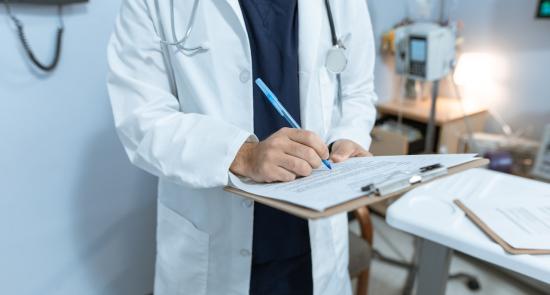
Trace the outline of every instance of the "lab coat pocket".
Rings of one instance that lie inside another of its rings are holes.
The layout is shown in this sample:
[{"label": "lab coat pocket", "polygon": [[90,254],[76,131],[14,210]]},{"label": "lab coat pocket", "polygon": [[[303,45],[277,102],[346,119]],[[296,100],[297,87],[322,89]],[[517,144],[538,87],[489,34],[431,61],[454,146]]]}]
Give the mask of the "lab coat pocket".
[{"label": "lab coat pocket", "polygon": [[206,294],[208,269],[209,251],[209,235],[196,228],[192,223],[182,216],[159,202],[157,232],[157,254],[156,267],[155,290],[155,295],[185,295],[189,294],[196,295]]},{"label": "lab coat pocket", "polygon": [[329,131],[331,126],[332,114],[334,104],[337,93],[336,92],[337,89],[336,84],[336,77],[328,72],[324,67],[319,72],[320,90],[320,94],[323,116],[323,125],[325,133]]}]

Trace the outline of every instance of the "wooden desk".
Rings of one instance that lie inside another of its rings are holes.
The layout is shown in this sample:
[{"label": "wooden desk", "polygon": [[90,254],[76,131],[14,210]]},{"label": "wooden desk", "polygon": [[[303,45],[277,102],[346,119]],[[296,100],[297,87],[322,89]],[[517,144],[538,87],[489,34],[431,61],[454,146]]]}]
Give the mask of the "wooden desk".
[{"label": "wooden desk", "polygon": [[[469,123],[472,132],[482,132],[484,128],[488,113],[485,107],[477,105],[465,105],[464,112],[458,99],[440,97],[437,101],[436,116],[436,125],[439,131],[437,135],[438,141],[436,147],[436,151],[443,151],[449,153],[454,153],[458,152],[460,137],[468,131],[464,120],[465,116]],[[378,104],[377,107],[379,113],[382,117],[387,116],[397,116],[401,113],[403,119],[410,120],[425,124],[428,123],[431,104],[429,99],[419,101],[410,101],[404,100],[401,102],[397,100],[392,100]]]}]

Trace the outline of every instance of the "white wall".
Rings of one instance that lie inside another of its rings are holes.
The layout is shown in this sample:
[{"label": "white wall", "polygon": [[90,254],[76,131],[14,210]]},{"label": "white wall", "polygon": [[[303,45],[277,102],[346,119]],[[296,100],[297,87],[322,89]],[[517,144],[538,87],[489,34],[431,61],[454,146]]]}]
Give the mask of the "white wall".
[{"label": "white wall", "polygon": [[[455,1],[456,7],[451,16],[455,19],[463,20],[465,24],[464,35],[466,43],[463,48],[465,52],[476,52],[487,53],[500,57],[505,63],[505,72],[499,74],[498,89],[489,97],[475,97],[488,105],[490,110],[499,114],[516,129],[527,129],[528,136],[540,139],[544,124],[550,124],[550,92],[549,88],[550,74],[550,20],[535,20],[535,15],[537,0],[447,0],[448,4]],[[368,0],[378,43],[382,34],[407,15],[406,4],[414,0]],[[394,83],[396,79],[393,74],[393,68],[387,65],[378,56],[376,72],[376,85],[381,100],[390,99],[394,93]],[[434,7],[433,11],[438,12],[439,0],[431,0]],[[489,122],[488,130],[496,130],[495,122]]]},{"label": "white wall", "polygon": [[[105,83],[106,77],[106,45],[120,1],[92,1],[88,4],[75,6],[66,10],[66,27],[62,57],[59,67],[52,75],[42,75],[32,69],[24,55],[2,4],[0,12],[0,166],[2,170],[0,180],[0,294],[97,295],[143,294],[152,291],[154,259],[154,238],[156,181],[130,165],[115,134]],[[17,6],[14,11],[26,24],[30,42],[41,59],[48,60],[51,55],[56,24],[56,14],[53,8],[40,9]]]}]

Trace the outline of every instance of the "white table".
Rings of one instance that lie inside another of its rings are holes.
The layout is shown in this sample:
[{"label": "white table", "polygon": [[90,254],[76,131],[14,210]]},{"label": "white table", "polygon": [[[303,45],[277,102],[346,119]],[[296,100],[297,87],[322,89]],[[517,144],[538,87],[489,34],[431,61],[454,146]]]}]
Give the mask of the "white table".
[{"label": "white table", "polygon": [[414,235],[420,238],[418,253],[417,294],[444,294],[448,276],[448,268],[453,249],[469,255],[546,283],[550,283],[550,255],[512,255],[508,254],[481,231],[465,215],[452,201],[457,198],[481,198],[493,200],[497,203],[505,198],[519,198],[533,194],[550,196],[550,184],[535,181],[482,169],[474,169],[437,180],[422,186],[406,194],[400,199],[390,206],[387,212],[386,221],[391,226]]}]

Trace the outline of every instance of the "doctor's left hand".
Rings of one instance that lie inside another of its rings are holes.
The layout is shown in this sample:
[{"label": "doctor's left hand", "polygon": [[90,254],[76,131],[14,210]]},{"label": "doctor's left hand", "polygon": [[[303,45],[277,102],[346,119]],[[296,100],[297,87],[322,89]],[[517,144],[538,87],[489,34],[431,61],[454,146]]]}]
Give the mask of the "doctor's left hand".
[{"label": "doctor's left hand", "polygon": [[365,157],[373,155],[358,144],[350,140],[343,139],[337,141],[333,143],[331,152],[330,156],[330,160],[335,163],[343,162],[350,158],[355,157]]}]

